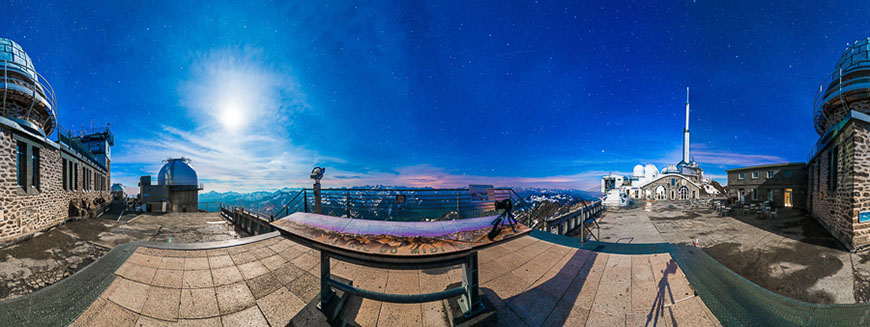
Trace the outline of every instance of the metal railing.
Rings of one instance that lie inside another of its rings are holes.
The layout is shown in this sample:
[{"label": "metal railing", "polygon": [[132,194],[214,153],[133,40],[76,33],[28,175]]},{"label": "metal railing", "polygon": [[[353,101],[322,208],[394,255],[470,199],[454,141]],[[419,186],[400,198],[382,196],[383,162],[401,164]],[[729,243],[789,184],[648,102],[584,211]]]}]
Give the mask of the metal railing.
[{"label": "metal railing", "polygon": [[[517,208],[523,208],[531,205],[510,188],[494,188],[491,192],[474,194],[468,189],[321,189],[322,214],[353,218],[379,220],[415,221],[468,218],[497,214],[493,201],[511,199]],[[272,216],[278,218],[297,212],[313,212],[315,207],[314,189],[303,189],[293,195],[289,201]]]},{"label": "metal railing", "polygon": [[59,125],[57,125],[56,128],[57,138],[57,142],[65,146],[74,152],[80,155],[93,164],[106,170],[105,164],[99,162],[87,148],[79,141],[77,137],[74,137],[72,132],[70,130],[66,129]]},{"label": "metal railing", "polygon": [[[32,98],[30,108],[32,109],[38,99],[46,108],[48,117],[45,123],[50,123],[47,128],[46,132],[50,134],[52,130],[57,124],[57,118],[56,111],[57,105],[55,93],[50,83],[40,74],[32,68],[14,61],[5,60],[1,60],[3,67],[3,76],[2,74],[3,85],[2,110],[6,111],[6,102],[8,98],[8,91],[11,89],[24,93],[30,93]],[[10,71],[15,75],[20,75],[29,81],[24,80],[10,76]],[[28,87],[21,87],[18,83],[26,85]],[[24,89],[29,87],[29,91]]]}]

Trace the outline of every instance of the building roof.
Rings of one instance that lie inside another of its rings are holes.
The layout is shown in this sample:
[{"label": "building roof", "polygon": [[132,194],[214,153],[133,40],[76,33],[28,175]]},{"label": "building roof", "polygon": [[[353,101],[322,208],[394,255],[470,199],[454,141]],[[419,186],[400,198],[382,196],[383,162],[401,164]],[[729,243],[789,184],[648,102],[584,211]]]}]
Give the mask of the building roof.
[{"label": "building roof", "polygon": [[805,166],[807,163],[799,162],[794,162],[790,163],[785,163],[771,164],[752,166],[727,169],[726,172],[738,171],[749,170],[761,169],[774,168],[790,166]]}]

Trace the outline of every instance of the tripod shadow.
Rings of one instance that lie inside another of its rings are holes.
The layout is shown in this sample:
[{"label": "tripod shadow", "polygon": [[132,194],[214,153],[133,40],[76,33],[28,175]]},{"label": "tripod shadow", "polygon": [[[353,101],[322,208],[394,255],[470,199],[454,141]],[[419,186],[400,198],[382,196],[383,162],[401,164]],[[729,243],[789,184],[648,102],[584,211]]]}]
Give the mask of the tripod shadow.
[{"label": "tripod shadow", "polygon": [[[671,259],[666,267],[662,272],[662,278],[660,279],[657,287],[658,289],[657,295],[648,315],[644,326],[657,326],[659,318],[665,315],[665,310],[664,306],[667,300],[666,296],[670,296],[670,304],[675,301],[668,279],[668,275],[676,273],[677,265],[675,261]],[[671,321],[671,325],[676,326],[676,321],[672,311],[668,310]]]}]

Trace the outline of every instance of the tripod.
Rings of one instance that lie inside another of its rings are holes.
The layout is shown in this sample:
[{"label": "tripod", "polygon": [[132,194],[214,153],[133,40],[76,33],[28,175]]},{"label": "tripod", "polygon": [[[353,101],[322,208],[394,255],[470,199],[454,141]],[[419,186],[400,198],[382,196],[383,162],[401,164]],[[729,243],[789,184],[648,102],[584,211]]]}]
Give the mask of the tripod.
[{"label": "tripod", "polygon": [[487,236],[490,241],[498,235],[500,226],[504,226],[506,224],[510,226],[512,231],[516,234],[516,225],[518,222],[514,217],[512,213],[512,203],[510,199],[507,199],[499,201],[495,201],[495,210],[503,209],[504,211],[498,216],[494,219],[492,223],[493,227]]}]

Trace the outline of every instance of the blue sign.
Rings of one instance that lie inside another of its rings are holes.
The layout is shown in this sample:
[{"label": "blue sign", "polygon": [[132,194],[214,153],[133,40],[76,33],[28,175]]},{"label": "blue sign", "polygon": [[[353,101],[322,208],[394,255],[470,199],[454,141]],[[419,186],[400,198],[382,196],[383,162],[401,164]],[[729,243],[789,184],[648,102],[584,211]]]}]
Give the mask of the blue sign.
[{"label": "blue sign", "polygon": [[870,211],[864,211],[859,213],[859,222],[861,223],[866,222],[870,222]]}]

